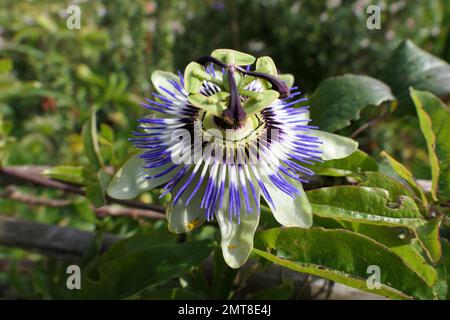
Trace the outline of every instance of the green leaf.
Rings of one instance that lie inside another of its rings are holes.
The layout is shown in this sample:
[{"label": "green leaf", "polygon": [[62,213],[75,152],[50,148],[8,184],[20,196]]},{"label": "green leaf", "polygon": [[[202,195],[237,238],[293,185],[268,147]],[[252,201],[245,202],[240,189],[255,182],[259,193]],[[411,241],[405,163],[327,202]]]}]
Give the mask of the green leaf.
[{"label": "green leaf", "polygon": [[84,184],[83,168],[79,166],[57,166],[44,170],[42,174],[52,179],[55,179],[75,184],[80,184],[80,185]]},{"label": "green leaf", "polygon": [[251,300],[286,300],[291,299],[295,292],[294,282],[290,279],[283,279],[282,283],[278,286],[266,289],[253,293],[250,297]]},{"label": "green leaf", "polygon": [[406,181],[414,191],[419,198],[424,202],[424,205],[427,205],[427,199],[423,191],[420,186],[416,183],[412,174],[406,167],[389,155],[387,152],[383,151],[380,155],[387,158],[392,168],[398,175],[398,176]]},{"label": "green leaf", "polygon": [[313,136],[319,137],[321,142],[318,149],[322,152],[320,155],[323,160],[329,160],[345,158],[347,157],[356,151],[358,147],[358,142],[349,138],[342,136],[323,131],[316,130],[312,130],[308,133]]},{"label": "green leaf", "polygon": [[[258,234],[267,249],[279,250],[277,253],[254,249],[255,253],[273,262],[296,271],[320,276],[353,287],[376,294],[398,299],[413,297],[423,299],[429,299],[434,297],[433,291],[421,277],[395,253],[385,246],[363,235],[341,229],[328,230],[320,228],[314,228],[307,230],[299,228],[279,228],[265,231]],[[368,266],[379,266],[381,287],[377,289],[368,289],[366,279],[372,274],[368,272]]]},{"label": "green leaf", "polygon": [[314,171],[316,175],[331,176],[339,177],[344,176],[349,176],[358,175],[364,172],[369,171],[378,171],[378,166],[375,160],[370,156],[361,150],[357,150],[347,157],[338,159],[325,161],[321,163],[318,162],[313,165],[304,165],[306,166]]},{"label": "green leaf", "polygon": [[414,198],[414,193],[405,185],[401,182],[393,178],[382,173],[376,172],[367,172],[363,175],[365,176],[365,180],[358,184],[359,186],[366,187],[376,187],[384,189],[389,192],[389,201],[399,201],[402,195],[410,198]]},{"label": "green leaf", "polygon": [[90,167],[97,171],[103,167],[103,161],[100,152],[98,141],[97,127],[96,120],[96,107],[92,106],[89,120],[83,127],[83,133],[82,131],[84,147],[84,152],[89,161]]},{"label": "green leaf", "polygon": [[204,241],[184,243],[176,243],[172,241],[166,241],[158,236],[141,234],[121,241],[112,246],[106,253],[99,258],[96,268],[87,275],[83,274],[82,289],[78,293],[78,298],[89,299],[121,299],[129,297],[150,286],[167,281],[172,278],[177,277],[187,272],[192,268],[198,266],[212,252],[208,241]]},{"label": "green leaf", "polygon": [[0,74],[4,74],[10,72],[12,70],[13,66],[13,64],[11,60],[9,59],[0,59]]},{"label": "green leaf", "polygon": [[414,43],[409,40],[404,40],[396,49],[388,62],[385,73],[385,80],[391,87],[398,100],[403,104],[409,100],[409,88],[413,87],[416,89],[429,91],[438,96],[444,96],[450,93],[450,66],[444,61],[417,47]]},{"label": "green leaf", "polygon": [[450,300],[450,244],[448,240],[442,238],[441,243],[443,253],[441,259],[436,267],[438,274],[439,279],[435,285],[435,290],[439,292],[439,298],[443,300]]},{"label": "green leaf", "polygon": [[114,141],[114,132],[112,128],[108,125],[104,123],[102,123],[100,127],[101,137],[109,143],[113,143]]},{"label": "green leaf", "polygon": [[426,282],[428,286],[432,286],[437,279],[437,273],[435,269],[427,263],[417,242],[414,231],[407,228],[396,228],[363,224],[353,224],[350,230],[364,235],[386,246],[395,253],[421,277]]},{"label": "green leaf", "polygon": [[213,275],[211,288],[213,289],[211,293],[213,296],[213,298],[220,299],[228,299],[231,295],[233,291],[233,283],[238,273],[238,270],[230,268],[225,262],[222,253],[221,248],[216,247],[213,254]]},{"label": "green leaf", "polygon": [[416,232],[419,239],[421,245],[424,249],[430,259],[433,263],[437,263],[441,257],[442,251],[439,234],[439,229],[441,220],[440,218],[431,220],[425,224],[417,227]]},{"label": "green leaf", "polygon": [[226,64],[233,64],[237,65],[242,66],[250,65],[254,63],[256,59],[252,56],[248,54],[233,50],[229,49],[215,49],[211,54],[211,56]]},{"label": "green leaf", "polygon": [[74,103],[72,99],[67,95],[63,93],[56,91],[50,90],[43,87],[42,83],[34,81],[26,82],[21,82],[15,81],[13,82],[8,82],[5,86],[3,83],[0,87],[0,101],[6,101],[14,99],[23,99],[29,97],[53,97],[66,104]]},{"label": "green leaf", "polygon": [[437,200],[438,196],[444,200],[450,199],[450,113],[450,109],[431,93],[411,89],[411,96],[416,107],[421,129],[426,141],[429,155],[432,179],[432,188],[431,192],[434,200]]},{"label": "green leaf", "polygon": [[106,81],[100,76],[94,73],[87,65],[83,64],[79,64],[76,68],[76,73],[77,77],[88,84],[102,88],[106,88]]},{"label": "green leaf", "polygon": [[306,192],[308,198],[312,206],[313,213],[321,217],[330,218],[340,220],[390,226],[406,226],[413,227],[424,224],[426,222],[423,218],[418,208],[413,199],[405,196],[400,196],[399,199],[391,200],[388,191],[380,188],[373,188],[353,186],[340,186],[336,187],[329,187],[312,190]]},{"label": "green leaf", "polygon": [[86,195],[90,202],[96,207],[100,207],[106,204],[106,199],[105,197],[107,185],[110,183],[111,177],[108,173],[101,169],[97,172],[88,169],[83,171],[83,178],[85,182],[86,188]]},{"label": "green leaf", "polygon": [[329,78],[322,82],[311,97],[310,102],[312,124],[317,126],[322,130],[333,132],[350,125],[351,121],[359,119],[360,111],[367,106],[377,106],[386,101],[391,101],[395,99],[392,94],[390,89],[387,85],[380,81],[371,77],[348,74],[346,75]]}]

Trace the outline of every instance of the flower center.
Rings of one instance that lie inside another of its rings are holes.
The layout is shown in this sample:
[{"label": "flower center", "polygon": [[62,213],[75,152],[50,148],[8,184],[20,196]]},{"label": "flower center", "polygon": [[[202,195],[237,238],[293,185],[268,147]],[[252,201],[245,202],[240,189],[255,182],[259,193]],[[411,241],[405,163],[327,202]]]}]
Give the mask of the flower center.
[{"label": "flower center", "polygon": [[[227,126],[231,128],[240,128],[246,121],[250,110],[244,109],[241,103],[241,93],[236,82],[235,75],[245,75],[262,79],[270,84],[275,91],[262,93],[245,90],[244,96],[254,99],[252,109],[257,109],[265,106],[278,97],[282,99],[289,97],[289,89],[285,83],[273,75],[262,72],[251,71],[235,64],[235,60],[231,54],[227,54],[226,62],[217,59],[211,56],[200,57],[197,62],[203,66],[209,63],[214,64],[221,68],[224,72],[225,87],[229,94],[227,106],[222,115],[222,121],[227,125],[218,124],[218,126]],[[212,78],[204,70],[197,70],[193,73],[201,78],[204,77],[203,81]],[[275,98],[272,93],[276,94]]]},{"label": "flower center", "polygon": [[204,138],[212,138],[219,142],[245,142],[254,134],[258,134],[264,123],[259,115],[253,115],[247,118],[242,122],[238,124],[228,124],[223,120],[206,112],[201,116],[203,134]]}]

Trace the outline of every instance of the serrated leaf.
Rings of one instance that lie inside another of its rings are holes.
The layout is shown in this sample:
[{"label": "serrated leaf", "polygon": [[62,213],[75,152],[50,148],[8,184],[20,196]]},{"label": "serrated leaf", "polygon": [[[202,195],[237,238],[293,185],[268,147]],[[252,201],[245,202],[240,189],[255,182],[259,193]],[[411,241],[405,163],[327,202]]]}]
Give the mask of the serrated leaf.
[{"label": "serrated leaf", "polygon": [[312,124],[317,126],[322,130],[333,132],[350,125],[351,121],[359,119],[360,110],[368,106],[377,106],[386,101],[391,101],[395,99],[387,85],[376,79],[366,76],[348,74],[346,75],[329,78],[322,82],[311,97],[310,100]]},{"label": "serrated leaf", "polygon": [[[398,299],[413,297],[423,299],[429,299],[434,297],[433,291],[421,277],[395,253],[385,246],[363,235],[345,230],[337,229],[328,230],[321,228],[314,228],[307,230],[296,228],[278,228],[265,231],[258,234],[266,249],[279,250],[275,252],[269,252],[254,248],[255,253],[273,262],[296,271],[317,275],[353,287],[376,294]],[[368,267],[374,265],[380,267],[380,279],[381,285],[379,289],[370,289],[367,285],[366,279],[372,274],[368,272]]]},{"label": "serrated leaf", "polygon": [[432,184],[432,195],[434,200],[437,200],[438,196],[444,200],[450,199],[450,113],[450,109],[431,93],[411,89],[411,96],[415,104],[420,123],[420,127],[425,138],[427,145],[431,168]]}]

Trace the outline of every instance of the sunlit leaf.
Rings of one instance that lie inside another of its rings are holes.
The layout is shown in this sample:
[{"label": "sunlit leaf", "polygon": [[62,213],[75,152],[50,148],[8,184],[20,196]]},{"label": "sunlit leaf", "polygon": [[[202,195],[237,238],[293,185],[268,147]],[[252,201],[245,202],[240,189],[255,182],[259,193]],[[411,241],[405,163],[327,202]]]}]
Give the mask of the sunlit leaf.
[{"label": "sunlit leaf", "polygon": [[413,199],[405,196],[401,196],[394,201],[390,199],[389,191],[379,188],[373,188],[353,186],[338,186],[336,187],[329,187],[312,190],[306,192],[308,198],[312,206],[313,213],[318,216],[355,222],[359,222],[391,226],[408,226],[413,227],[426,223]]},{"label": "sunlit leaf", "polygon": [[[353,287],[376,294],[398,299],[413,297],[423,299],[429,299],[435,296],[433,291],[421,277],[395,253],[385,246],[363,235],[345,230],[328,230],[320,228],[314,228],[307,230],[299,228],[277,228],[264,231],[258,234],[263,243],[264,248],[253,250],[259,255],[273,262],[296,271],[320,276]],[[380,289],[369,289],[366,280],[372,274],[367,271],[370,266],[376,266],[380,268]],[[265,249],[272,249],[268,253]]]},{"label": "sunlit leaf", "polygon": [[381,154],[381,156],[387,158],[390,164],[393,169],[398,175],[398,176],[406,181],[415,192],[418,197],[423,201],[426,206],[428,204],[427,199],[423,191],[419,185],[418,185],[414,179],[413,174],[402,164],[396,160],[386,152],[384,150]]},{"label": "sunlit leaf", "polygon": [[450,198],[450,109],[431,93],[411,89],[411,96],[416,107],[421,129],[426,141],[429,155],[431,169],[432,183],[432,196],[436,201],[438,196],[444,200]]}]

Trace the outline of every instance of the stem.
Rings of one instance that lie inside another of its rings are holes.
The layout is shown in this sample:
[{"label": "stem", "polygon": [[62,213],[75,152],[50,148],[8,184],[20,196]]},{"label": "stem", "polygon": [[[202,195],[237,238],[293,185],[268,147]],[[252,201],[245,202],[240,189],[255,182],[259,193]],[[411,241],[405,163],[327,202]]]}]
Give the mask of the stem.
[{"label": "stem", "polygon": [[[2,185],[13,184],[31,184],[47,188],[61,190],[67,192],[81,195],[85,195],[83,188],[70,184],[50,179],[42,175],[43,171],[49,167],[43,166],[12,166],[8,167],[0,167],[0,180]],[[120,200],[108,197],[107,196],[108,203],[114,203],[129,207],[153,211],[160,213],[165,213],[165,210],[162,206],[146,204],[141,202],[130,200]]]}]

